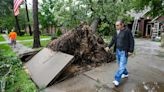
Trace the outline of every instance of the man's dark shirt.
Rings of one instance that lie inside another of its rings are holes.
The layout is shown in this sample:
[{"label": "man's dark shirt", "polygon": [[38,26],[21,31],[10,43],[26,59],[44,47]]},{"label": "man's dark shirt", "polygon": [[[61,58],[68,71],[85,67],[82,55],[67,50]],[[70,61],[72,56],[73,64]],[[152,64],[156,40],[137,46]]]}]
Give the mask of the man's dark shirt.
[{"label": "man's dark shirt", "polygon": [[131,54],[134,50],[134,40],[133,36],[131,32],[128,28],[124,28],[123,30],[120,30],[119,34],[115,33],[110,44],[109,43],[109,48],[111,48],[114,44],[114,51],[116,51],[116,48],[120,50],[123,50],[127,52],[131,52]]}]

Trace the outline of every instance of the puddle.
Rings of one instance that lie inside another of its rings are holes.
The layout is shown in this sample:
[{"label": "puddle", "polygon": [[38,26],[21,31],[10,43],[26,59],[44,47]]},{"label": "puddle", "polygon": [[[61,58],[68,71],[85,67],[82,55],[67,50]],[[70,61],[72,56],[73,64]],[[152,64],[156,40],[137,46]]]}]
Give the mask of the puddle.
[{"label": "puddle", "polygon": [[137,85],[135,89],[130,92],[164,92],[164,83],[152,82],[144,82],[141,84]]}]

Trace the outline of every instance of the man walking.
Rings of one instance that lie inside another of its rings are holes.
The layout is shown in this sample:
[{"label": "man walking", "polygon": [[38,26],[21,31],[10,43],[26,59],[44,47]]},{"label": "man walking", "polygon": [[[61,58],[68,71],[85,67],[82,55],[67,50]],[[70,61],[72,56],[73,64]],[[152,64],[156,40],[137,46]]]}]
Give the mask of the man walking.
[{"label": "man walking", "polygon": [[14,49],[16,46],[16,39],[17,35],[16,32],[13,31],[9,33],[9,39],[11,40],[11,44]]},{"label": "man walking", "polygon": [[119,86],[121,79],[122,78],[124,78],[128,77],[128,72],[126,68],[128,57],[129,54],[130,56],[133,52],[134,48],[134,39],[132,34],[130,30],[126,27],[125,26],[124,21],[122,20],[118,20],[115,25],[117,30],[117,31],[113,37],[111,42],[108,47],[105,48],[106,52],[107,51],[114,45],[114,51],[116,52],[116,56],[118,67],[118,69],[115,74],[115,78],[114,76],[115,80],[113,82],[116,87]]}]

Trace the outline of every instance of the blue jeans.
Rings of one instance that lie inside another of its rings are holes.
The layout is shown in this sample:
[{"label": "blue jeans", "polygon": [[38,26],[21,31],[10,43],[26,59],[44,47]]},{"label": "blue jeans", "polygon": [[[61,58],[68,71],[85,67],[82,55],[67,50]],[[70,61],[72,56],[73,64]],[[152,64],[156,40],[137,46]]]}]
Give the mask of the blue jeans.
[{"label": "blue jeans", "polygon": [[126,68],[128,57],[126,55],[127,53],[126,52],[122,50],[116,49],[116,56],[118,67],[119,67],[115,74],[115,80],[119,82],[121,81],[121,78],[122,74],[123,74],[127,75],[128,73],[127,69]]}]

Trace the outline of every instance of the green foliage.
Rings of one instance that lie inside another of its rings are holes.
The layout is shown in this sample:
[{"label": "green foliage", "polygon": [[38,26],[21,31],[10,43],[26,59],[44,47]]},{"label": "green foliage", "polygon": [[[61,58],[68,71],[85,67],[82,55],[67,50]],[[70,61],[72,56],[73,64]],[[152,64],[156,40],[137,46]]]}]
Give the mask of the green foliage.
[{"label": "green foliage", "polygon": [[56,32],[56,36],[58,37],[62,35],[62,33],[60,29],[59,28]]},{"label": "green foliage", "polygon": [[56,29],[58,30],[51,36],[51,40],[52,40],[56,39],[62,35],[62,33],[60,29]]},{"label": "green foliage", "polygon": [[[113,25],[117,19],[122,19],[122,18],[127,20],[127,22],[130,22],[132,18],[128,18],[131,17],[126,15],[126,11],[130,10],[131,8],[130,0],[126,0],[120,1],[121,0],[116,1],[112,0],[47,0],[43,0],[43,3],[39,6],[41,7],[40,14],[40,18],[41,18],[40,22],[43,28],[49,27],[49,26],[53,25],[56,27],[65,26],[63,27],[71,28],[77,26],[80,22],[81,21],[85,21],[90,24],[96,18],[102,19],[101,20],[101,21],[108,24],[109,28],[110,32],[111,31],[115,30]],[[103,27],[98,31],[103,34],[108,34],[108,31],[102,32],[104,29],[104,27]],[[100,25],[100,27],[102,26],[104,25]]]},{"label": "green foliage", "polygon": [[1,6],[0,13],[1,15],[0,16],[5,16],[12,13],[13,11],[12,7],[13,9],[13,0],[0,0],[0,8]]},{"label": "green foliage", "polygon": [[[31,10],[28,11],[29,15],[30,22],[27,21],[26,11],[25,8],[20,8],[20,14],[18,16],[19,23],[20,27],[20,29],[24,31],[25,27],[29,26],[28,25],[28,24],[32,25],[32,21],[33,23],[32,18],[32,14]],[[12,16],[13,16],[13,15],[12,14]],[[15,20],[14,21],[15,23]],[[14,24],[14,26],[15,26],[15,25]]]},{"label": "green foliage", "polygon": [[24,71],[25,70],[20,70],[22,69],[18,70],[17,71],[17,72],[15,76],[16,77],[15,81],[16,82],[12,84],[8,84],[9,86],[7,88],[6,92],[16,92],[20,91],[21,92],[37,92],[37,90],[34,83],[32,83],[32,82],[28,76]]},{"label": "green foliage", "polygon": [[142,10],[146,7],[150,7],[151,9],[148,13],[148,15],[150,15],[154,17],[161,15],[164,15],[164,0],[131,0],[133,1],[132,4],[132,5],[134,9],[140,11],[138,10]]},{"label": "green foliage", "polygon": [[45,28],[47,28],[53,25],[58,26],[57,22],[58,20],[57,19],[57,15],[56,17],[54,13],[58,11],[54,11],[57,10],[58,10],[59,6],[60,8],[62,4],[56,1],[59,1],[57,0],[43,0],[43,3],[40,5],[41,9],[39,11],[39,18],[40,20],[39,21],[42,26],[43,30]]},{"label": "green foliage", "polygon": [[57,39],[58,37],[57,38],[56,33],[55,33],[51,36],[51,40]]},{"label": "green foliage", "polygon": [[3,29],[7,29],[11,30],[15,24],[14,19],[13,12],[13,8],[12,10],[13,6],[13,1],[11,0],[0,0],[0,8],[1,6],[0,13],[0,28]]},{"label": "green foliage", "polygon": [[5,40],[0,33],[0,41],[5,41]]},{"label": "green foliage", "polygon": [[0,44],[0,51],[3,51],[3,54],[6,55],[12,56],[16,54],[13,52],[12,53],[12,49],[7,45],[9,44]]},{"label": "green foliage", "polygon": [[[11,30],[15,25],[15,23],[14,16],[12,14],[11,14],[4,16],[0,16],[0,28],[4,29],[8,29],[10,32]],[[4,17],[5,17],[5,18],[4,19]]]},{"label": "green foliage", "polygon": [[[1,85],[4,84],[4,88],[6,88],[6,90],[9,85],[13,85],[15,81],[16,78],[17,80],[15,73],[16,75],[17,70],[21,67],[22,64],[20,62],[16,57],[12,56],[6,56],[8,55],[5,56],[1,54],[0,61],[1,61],[0,64],[1,65],[0,68],[1,72],[0,70],[1,82],[2,80]],[[6,77],[4,76],[8,73],[9,73]],[[1,53],[3,53],[2,50]]]},{"label": "green foliage", "polygon": [[[13,26],[14,28],[16,24],[15,23],[15,19],[13,11],[13,0],[0,0],[0,8],[1,6],[0,13],[0,29],[5,30],[7,29],[10,33],[11,29],[13,29]],[[32,21],[29,23],[27,21],[25,8],[20,8],[20,14],[18,16],[19,24],[21,29],[24,30],[24,29],[27,24],[32,24]],[[32,19],[32,13],[33,12],[29,11],[30,19],[31,21]]]},{"label": "green foliage", "polygon": [[98,32],[99,33],[103,35],[109,35],[110,30],[109,29],[109,24],[103,22],[99,25]]},{"label": "green foliage", "polygon": [[2,45],[0,45],[0,78],[1,84],[0,82],[1,87],[0,90],[5,89],[5,92],[36,92],[36,88],[35,86],[29,78],[27,74],[25,72],[22,67],[22,64],[20,60],[16,57],[15,53],[13,53],[11,48],[6,44]]},{"label": "green foliage", "polygon": [[110,40],[111,42],[112,36],[104,36],[102,37],[105,42],[105,43],[109,44]]}]

